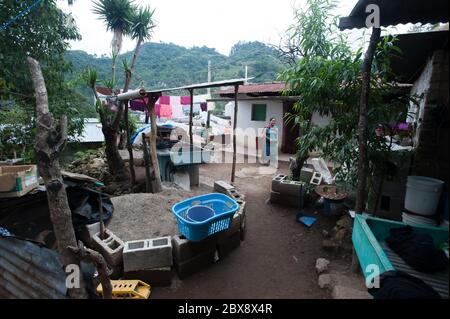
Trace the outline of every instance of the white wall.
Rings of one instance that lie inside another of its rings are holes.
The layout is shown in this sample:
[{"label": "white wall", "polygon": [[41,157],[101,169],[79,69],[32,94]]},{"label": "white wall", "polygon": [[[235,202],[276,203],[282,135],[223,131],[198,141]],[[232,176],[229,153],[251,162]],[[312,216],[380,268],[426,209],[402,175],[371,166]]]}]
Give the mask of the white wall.
[{"label": "white wall", "polygon": [[[275,118],[277,122],[278,128],[278,136],[279,140],[278,145],[281,150],[282,139],[283,135],[283,101],[257,100],[246,100],[244,101],[239,101],[239,107],[237,123],[237,127],[243,130],[248,128],[259,129],[263,129],[268,123],[270,118]],[[267,104],[266,122],[253,121],[251,120],[252,110],[252,104]],[[234,113],[233,113],[231,122],[234,123]],[[237,142],[240,143],[239,138],[237,138]],[[243,147],[248,145],[245,145],[237,145]],[[233,106],[234,108],[234,102],[231,102]]]},{"label": "white wall", "polygon": [[79,138],[79,141],[83,143],[94,142],[103,142],[104,140],[104,135],[103,135],[101,123],[96,119],[86,119],[85,121],[84,130],[82,134]]},{"label": "white wall", "polygon": [[410,113],[407,119],[407,123],[413,123],[417,125],[417,128],[414,140],[414,146],[417,146],[419,136],[420,126],[421,119],[423,118],[425,105],[425,98],[430,87],[430,83],[433,71],[433,59],[429,59],[426,66],[421,75],[416,81],[413,86],[411,90],[411,95],[415,95],[420,96],[423,94],[424,98],[420,99],[420,102],[418,106],[411,102],[408,112]]},{"label": "white wall", "polygon": [[[270,118],[274,117],[277,121],[279,136],[279,149],[281,149],[283,138],[283,125],[284,121],[283,106],[283,102],[278,100],[247,100],[243,101],[239,101],[239,112],[238,116],[237,127],[244,130],[248,128],[258,129],[263,128],[267,125]],[[266,122],[251,121],[252,108],[252,104],[267,104]],[[321,127],[327,126],[331,120],[330,116],[323,117],[316,112],[312,117],[312,122]],[[234,119],[234,101],[227,104],[228,113],[231,113],[231,123],[233,123]],[[243,145],[242,139],[237,138],[238,146],[247,147],[248,144]]]}]

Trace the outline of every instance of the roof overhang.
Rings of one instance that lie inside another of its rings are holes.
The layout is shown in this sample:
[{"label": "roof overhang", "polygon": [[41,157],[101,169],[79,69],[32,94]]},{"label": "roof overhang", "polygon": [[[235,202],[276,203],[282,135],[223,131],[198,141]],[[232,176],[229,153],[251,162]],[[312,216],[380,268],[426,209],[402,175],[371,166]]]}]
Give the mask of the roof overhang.
[{"label": "roof overhang", "polygon": [[449,21],[449,0],[359,0],[352,11],[349,16],[340,19],[339,28],[342,30],[358,28],[367,28],[366,21],[371,12],[367,13],[366,8],[372,4],[377,5],[380,9],[380,26],[385,27],[411,23],[416,24],[416,23],[427,24],[445,23]]},{"label": "roof overhang", "polygon": [[421,73],[426,64],[428,59],[432,56],[435,51],[443,49],[448,50],[448,38],[449,32],[448,31],[441,31],[418,33],[413,33],[397,35],[398,40],[395,44],[402,52],[402,56],[393,56],[391,59],[391,67],[394,74],[399,77],[399,80],[404,83],[414,83]]},{"label": "roof overhang", "polygon": [[189,91],[199,89],[212,88],[243,85],[246,81],[251,80],[249,79],[242,78],[238,79],[234,79],[221,81],[203,83],[190,85],[179,87],[163,89],[148,91],[145,93],[150,94],[155,94],[174,91],[185,90]]}]

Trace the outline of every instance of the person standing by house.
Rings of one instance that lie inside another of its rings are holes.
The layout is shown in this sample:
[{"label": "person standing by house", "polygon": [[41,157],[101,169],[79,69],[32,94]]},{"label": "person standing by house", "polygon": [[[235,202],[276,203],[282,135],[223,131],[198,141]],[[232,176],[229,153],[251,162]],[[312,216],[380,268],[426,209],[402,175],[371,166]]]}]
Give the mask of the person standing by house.
[{"label": "person standing by house", "polygon": [[267,165],[272,165],[278,168],[278,130],[276,126],[276,118],[271,118],[267,126],[263,130],[262,135],[263,147],[262,158],[262,162]]}]

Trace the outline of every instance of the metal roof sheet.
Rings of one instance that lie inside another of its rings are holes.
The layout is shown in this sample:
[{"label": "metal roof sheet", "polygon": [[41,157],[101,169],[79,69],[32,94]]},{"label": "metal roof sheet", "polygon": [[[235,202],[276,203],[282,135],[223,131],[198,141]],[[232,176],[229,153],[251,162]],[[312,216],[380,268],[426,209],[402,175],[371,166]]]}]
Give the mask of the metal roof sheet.
[{"label": "metal roof sheet", "polygon": [[57,253],[36,243],[12,237],[0,237],[0,298],[15,299],[66,299],[67,289],[65,283],[66,278],[62,264]]},{"label": "metal roof sheet", "polygon": [[366,12],[367,6],[373,4],[378,5],[380,9],[380,23],[382,27],[394,26],[399,24],[418,23],[427,24],[444,23],[449,21],[449,0],[363,0],[359,0],[353,9],[349,16],[340,19],[339,27],[341,30],[357,28],[366,28],[366,19],[371,13]]},{"label": "metal roof sheet", "polygon": [[[275,93],[280,93],[286,89],[287,88],[286,84],[282,83],[265,83],[261,84],[253,84],[243,85],[239,86],[239,90],[238,93],[241,94],[252,94]],[[230,89],[227,89],[217,92],[218,94],[223,95],[230,94],[234,94],[234,88]]]}]

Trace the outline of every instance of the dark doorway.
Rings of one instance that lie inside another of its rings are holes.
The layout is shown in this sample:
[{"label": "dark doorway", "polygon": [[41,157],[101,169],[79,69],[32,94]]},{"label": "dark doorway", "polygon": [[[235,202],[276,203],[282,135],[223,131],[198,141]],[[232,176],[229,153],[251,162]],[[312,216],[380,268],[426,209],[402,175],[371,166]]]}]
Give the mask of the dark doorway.
[{"label": "dark doorway", "polygon": [[[299,137],[299,127],[294,125],[292,121],[287,124],[285,119],[283,122],[283,138],[281,152],[288,154],[295,154],[297,151],[296,139]],[[283,104],[283,115],[284,115],[293,111],[294,102],[285,101]]]}]

